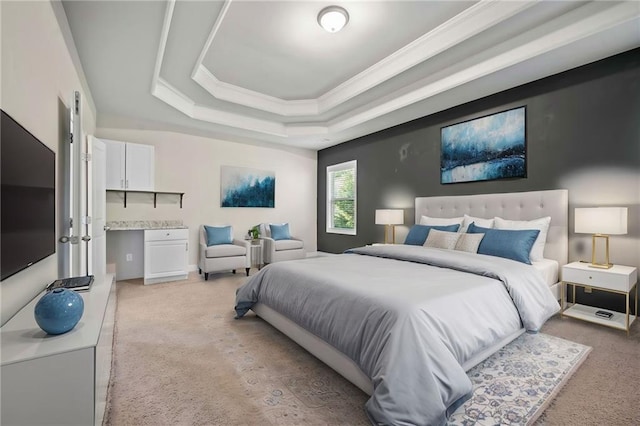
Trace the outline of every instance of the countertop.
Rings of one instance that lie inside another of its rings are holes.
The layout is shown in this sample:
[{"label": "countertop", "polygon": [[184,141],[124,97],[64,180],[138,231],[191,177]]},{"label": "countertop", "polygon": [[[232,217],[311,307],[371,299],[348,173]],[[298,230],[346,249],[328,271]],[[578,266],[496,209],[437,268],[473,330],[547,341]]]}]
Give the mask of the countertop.
[{"label": "countertop", "polygon": [[182,220],[131,220],[129,221],[110,221],[105,223],[109,231],[121,231],[142,230],[165,229],[188,229],[188,227],[183,224]]}]

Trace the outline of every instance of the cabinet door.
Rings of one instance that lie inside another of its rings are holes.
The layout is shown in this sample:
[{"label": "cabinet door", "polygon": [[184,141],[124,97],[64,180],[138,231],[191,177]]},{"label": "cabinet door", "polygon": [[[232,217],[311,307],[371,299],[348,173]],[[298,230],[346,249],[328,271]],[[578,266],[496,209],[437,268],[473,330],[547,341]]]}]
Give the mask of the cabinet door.
[{"label": "cabinet door", "polygon": [[101,140],[104,142],[106,150],[106,189],[125,189],[125,143],[123,142],[107,140]]},{"label": "cabinet door", "polygon": [[[0,422],[4,425],[27,425],[31,426],[68,425],[94,425],[94,348],[90,347],[5,365],[1,366],[2,384]],[[40,337],[32,337],[31,345],[37,345],[39,340],[47,340]]]},{"label": "cabinet door", "polygon": [[126,169],[125,186],[127,190],[139,190],[154,191],[154,146],[148,145],[126,143]]},{"label": "cabinet door", "polygon": [[188,248],[187,240],[170,240],[168,241],[150,241],[145,243],[145,264],[144,273],[145,279],[149,279],[182,275],[187,274]]}]

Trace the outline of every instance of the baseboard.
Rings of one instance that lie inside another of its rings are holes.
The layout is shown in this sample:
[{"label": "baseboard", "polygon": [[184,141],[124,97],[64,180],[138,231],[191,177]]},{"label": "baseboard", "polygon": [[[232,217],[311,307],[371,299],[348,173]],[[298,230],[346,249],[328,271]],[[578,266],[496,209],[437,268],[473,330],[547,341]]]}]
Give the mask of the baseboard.
[{"label": "baseboard", "polygon": [[161,283],[173,281],[182,281],[188,279],[188,274],[178,274],[180,275],[176,275],[156,278],[144,279],[144,285],[148,285]]}]

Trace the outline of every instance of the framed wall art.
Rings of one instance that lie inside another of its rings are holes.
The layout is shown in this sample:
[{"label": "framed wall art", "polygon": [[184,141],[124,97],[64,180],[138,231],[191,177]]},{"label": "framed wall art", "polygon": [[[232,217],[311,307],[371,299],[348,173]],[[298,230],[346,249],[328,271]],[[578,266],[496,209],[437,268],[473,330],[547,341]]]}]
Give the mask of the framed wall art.
[{"label": "framed wall art", "polygon": [[441,184],[526,177],[526,107],[523,106],[444,127],[441,130]]},{"label": "framed wall art", "polygon": [[241,167],[221,166],[221,207],[264,207],[271,208],[275,207],[275,172]]}]

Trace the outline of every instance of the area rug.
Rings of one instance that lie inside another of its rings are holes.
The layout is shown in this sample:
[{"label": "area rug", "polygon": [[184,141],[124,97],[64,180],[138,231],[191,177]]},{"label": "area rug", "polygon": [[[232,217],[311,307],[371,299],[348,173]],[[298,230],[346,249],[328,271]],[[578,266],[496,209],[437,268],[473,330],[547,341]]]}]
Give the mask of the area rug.
[{"label": "area rug", "polygon": [[[241,320],[235,320],[232,308],[236,288],[244,282],[244,278],[230,274],[205,281],[196,276],[185,282],[143,286],[141,280],[118,282],[114,362],[109,389],[109,399],[104,425],[369,425],[363,406],[369,397],[274,328],[251,313]],[[543,334],[525,334],[468,372],[474,386],[474,396],[451,416],[451,425],[526,424],[534,420],[585,358],[590,348]]]},{"label": "area rug", "polygon": [[449,425],[530,425],[536,420],[567,380],[583,362],[591,350],[588,346],[540,333],[534,334],[525,333],[481,363],[467,372],[473,384],[473,397],[452,414],[449,420]]}]

